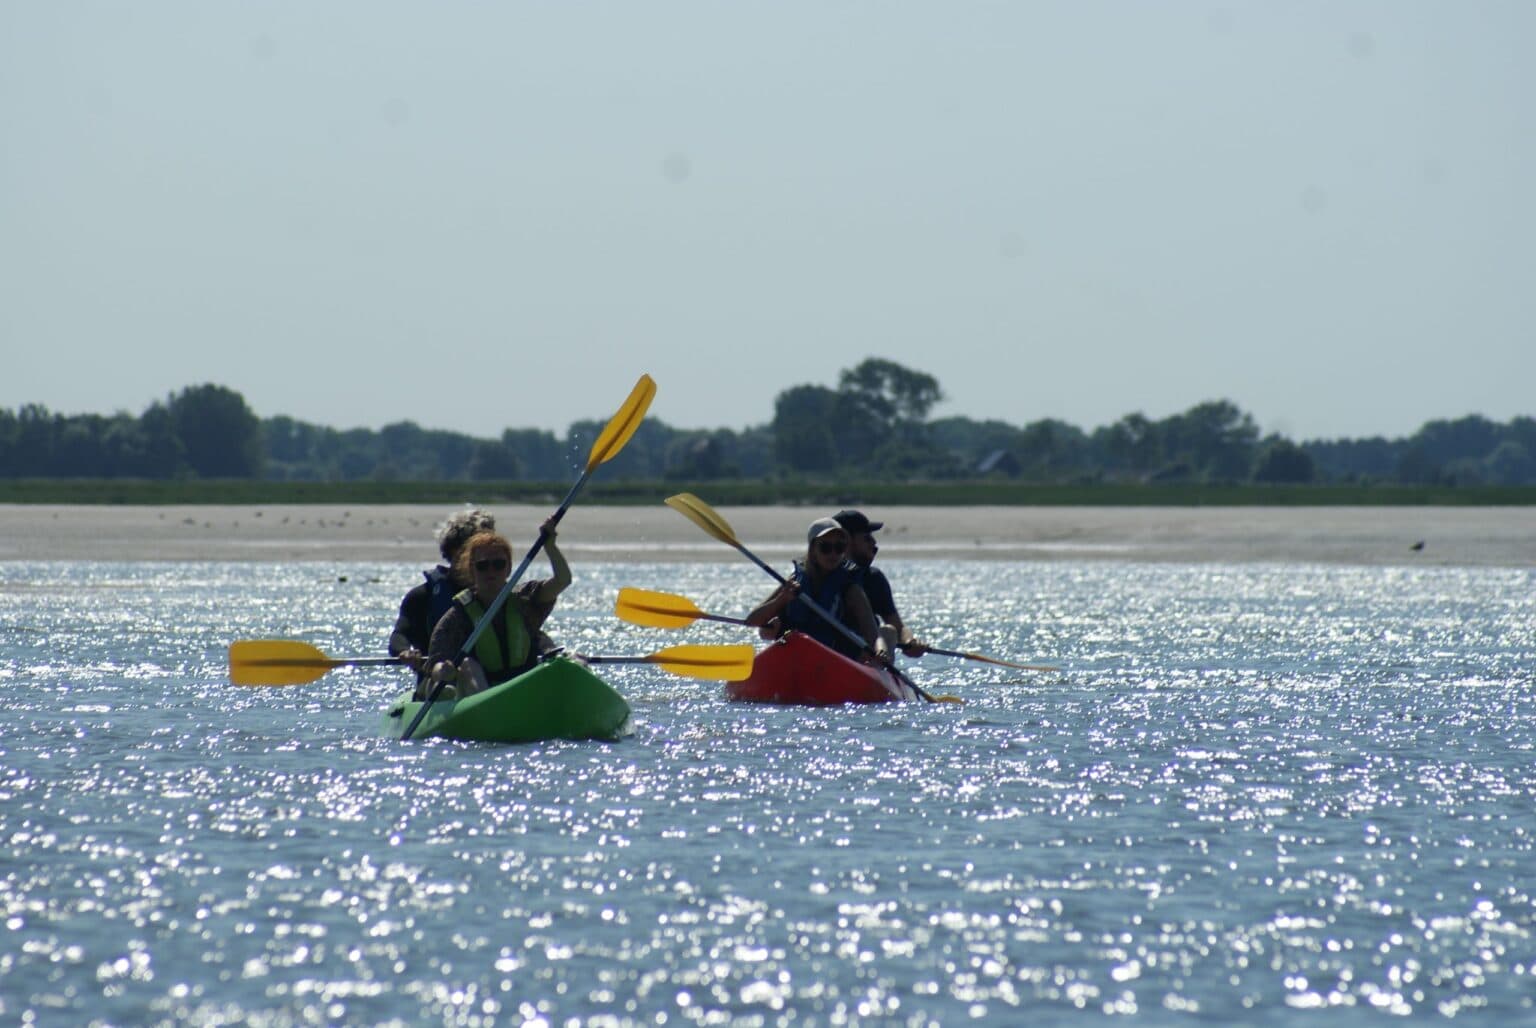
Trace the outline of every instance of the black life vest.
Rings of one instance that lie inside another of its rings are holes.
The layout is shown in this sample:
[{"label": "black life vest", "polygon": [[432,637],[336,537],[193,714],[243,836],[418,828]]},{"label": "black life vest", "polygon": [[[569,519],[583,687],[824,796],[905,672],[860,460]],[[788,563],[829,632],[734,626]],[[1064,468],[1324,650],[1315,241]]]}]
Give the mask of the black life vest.
[{"label": "black life vest", "polygon": [[805,601],[806,597],[812,600],[858,638],[858,629],[847,622],[843,596],[849,586],[857,583],[858,573],[851,563],[843,562],[813,587],[808,584],[804,569],[798,562],[790,580],[800,587],[800,593],[781,613],[781,625],[787,630],[799,631],[845,655],[857,658],[863,653],[863,646],[853,642],[814,610]]}]

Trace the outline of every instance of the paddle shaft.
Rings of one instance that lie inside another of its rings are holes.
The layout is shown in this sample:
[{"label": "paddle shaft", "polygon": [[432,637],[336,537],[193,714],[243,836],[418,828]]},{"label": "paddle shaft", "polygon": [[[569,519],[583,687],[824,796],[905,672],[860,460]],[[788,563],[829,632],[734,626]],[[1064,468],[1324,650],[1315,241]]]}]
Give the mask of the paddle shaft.
[{"label": "paddle shaft", "polygon": [[701,613],[694,615],[697,619],[708,620],[723,623],[745,626],[749,623],[744,619],[715,614]]},{"label": "paddle shaft", "polygon": [[651,655],[639,656],[608,656],[584,654],[577,653],[576,657],[583,662],[591,664],[625,664],[658,663],[657,659]]},{"label": "paddle shaft", "polygon": [[927,652],[939,655],[966,659],[1024,670],[1051,672],[1060,671],[1058,667],[1052,666],[1023,664],[985,656],[981,654],[958,651],[926,646]]},{"label": "paddle shaft", "polygon": [[[590,664],[647,664],[686,667],[696,667],[704,669],[723,667],[736,661],[718,661],[701,659],[697,656],[691,657],[679,656],[665,650],[658,653],[638,656],[574,654],[578,659]],[[723,647],[734,650],[740,649],[744,656],[738,661],[750,671],[751,657],[751,646]],[[705,651],[706,647],[692,647],[698,651]]]},{"label": "paddle shaft", "polygon": [[397,657],[373,657],[339,658],[318,657],[314,658],[256,658],[240,660],[241,665],[252,667],[317,667],[332,668],[346,666],[380,666],[405,664],[405,659]]}]

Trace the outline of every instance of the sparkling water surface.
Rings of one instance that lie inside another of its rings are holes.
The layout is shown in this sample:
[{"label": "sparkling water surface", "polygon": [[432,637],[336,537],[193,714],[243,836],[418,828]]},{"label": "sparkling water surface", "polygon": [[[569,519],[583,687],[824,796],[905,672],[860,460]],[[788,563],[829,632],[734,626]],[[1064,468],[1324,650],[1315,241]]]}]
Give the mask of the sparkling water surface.
[{"label": "sparkling water surface", "polygon": [[[887,565],[907,617],[936,645],[1062,667],[1052,675],[932,656],[907,663],[919,685],[967,702],[817,710],[725,704],[718,685],[625,664],[602,672],[634,705],[634,733],[617,743],[403,743],[379,736],[386,701],[406,683],[393,669],[340,669],[305,687],[250,689],[226,684],[226,645],[236,638],[299,638],[338,656],[378,654],[413,570],[396,565],[65,563],[0,565],[0,844],[0,1024],[808,1024],[1053,1023],[1112,1018],[1164,1023],[1300,1024],[1385,1013],[1506,1024],[1536,1020],[1536,769],[1536,575],[1529,570],[909,561]],[[773,585],[748,564],[582,564],[550,627],[558,642],[591,654],[642,654],[676,643],[744,642],[741,629],[706,622],[677,633],[634,627],[610,614],[622,585],[684,593],[706,610],[741,615]]]}]

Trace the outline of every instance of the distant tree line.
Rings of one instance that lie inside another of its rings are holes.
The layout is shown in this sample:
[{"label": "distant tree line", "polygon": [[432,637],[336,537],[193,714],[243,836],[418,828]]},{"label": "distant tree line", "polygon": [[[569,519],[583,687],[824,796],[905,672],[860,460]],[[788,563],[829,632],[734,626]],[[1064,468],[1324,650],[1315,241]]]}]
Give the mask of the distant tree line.
[{"label": "distant tree line", "polygon": [[[1410,437],[1295,441],[1259,431],[1252,417],[1227,400],[1210,401],[1157,421],[1136,412],[1090,432],[1053,418],[1014,425],[1002,421],[928,417],[944,395],[934,376],[874,357],[841,372],[836,385],[798,384],[777,395],[771,423],[746,429],[682,430],[650,416],[608,467],[608,476],[636,479],[858,478],[903,481],[1007,477],[1039,482],[1332,483],[1430,485],[1536,485],[1536,420],[1520,416],[1503,425],[1478,416],[1428,422]],[[407,419],[376,429],[335,429],[285,417],[258,418],[238,392],[207,383],[187,388],[135,415],[58,415],[36,404],[0,410],[0,478],[259,478],[299,481],[567,481],[580,471],[605,420],[577,420],[562,437],[546,430],[508,429],[492,440],[425,427]]]}]

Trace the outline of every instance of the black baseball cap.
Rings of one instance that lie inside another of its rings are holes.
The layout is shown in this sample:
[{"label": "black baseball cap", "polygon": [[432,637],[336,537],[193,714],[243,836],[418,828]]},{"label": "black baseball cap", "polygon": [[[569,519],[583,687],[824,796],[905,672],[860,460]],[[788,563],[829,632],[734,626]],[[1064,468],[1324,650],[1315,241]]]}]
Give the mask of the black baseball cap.
[{"label": "black baseball cap", "polygon": [[833,519],[851,534],[873,533],[883,528],[883,522],[872,522],[861,511],[845,509],[834,515]]}]

